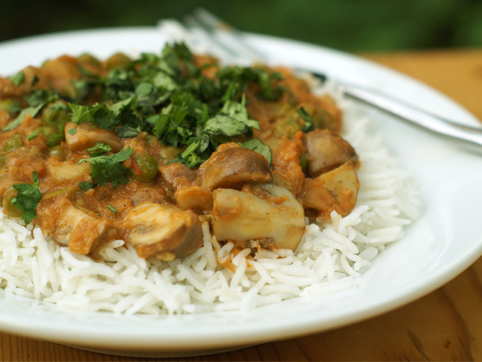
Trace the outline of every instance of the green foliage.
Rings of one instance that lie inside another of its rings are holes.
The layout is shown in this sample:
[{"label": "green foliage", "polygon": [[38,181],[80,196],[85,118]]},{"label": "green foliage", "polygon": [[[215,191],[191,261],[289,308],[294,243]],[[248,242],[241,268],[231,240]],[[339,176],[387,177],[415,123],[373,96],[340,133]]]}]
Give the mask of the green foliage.
[{"label": "green foliage", "polygon": [[18,192],[16,196],[12,199],[11,204],[17,206],[22,212],[21,219],[25,221],[28,225],[31,220],[37,217],[36,212],[36,207],[42,196],[39,190],[39,181],[37,172],[33,172],[33,183],[31,184],[22,183],[13,185],[13,186]]},{"label": "green foliage", "polygon": [[[340,0],[336,1],[308,0],[297,1],[289,0],[232,0],[227,2],[219,0],[164,0],[160,1],[138,0],[135,7],[129,0],[105,1],[88,0],[80,2],[69,2],[60,7],[56,1],[48,0],[42,2],[43,13],[50,14],[48,21],[37,15],[38,2],[34,0],[23,0],[21,8],[14,0],[3,0],[1,13],[10,14],[0,22],[0,41],[35,34],[78,29],[123,26],[154,26],[160,18],[180,18],[197,7],[204,7],[241,29],[245,31],[291,38],[342,50],[360,52],[462,46],[480,46],[482,42],[481,18],[482,14],[482,4],[476,0],[410,0],[398,1],[376,0]],[[17,26],[21,19],[22,26]]]},{"label": "green foliage", "polygon": [[[130,170],[121,164],[129,158],[133,151],[129,146],[119,152],[111,155],[102,155],[80,160],[79,163],[88,162],[92,164],[92,180],[94,184],[98,184],[105,186],[109,181],[115,188],[120,184],[126,184],[128,180],[127,178],[130,174]],[[85,188],[78,185],[83,189]]]}]

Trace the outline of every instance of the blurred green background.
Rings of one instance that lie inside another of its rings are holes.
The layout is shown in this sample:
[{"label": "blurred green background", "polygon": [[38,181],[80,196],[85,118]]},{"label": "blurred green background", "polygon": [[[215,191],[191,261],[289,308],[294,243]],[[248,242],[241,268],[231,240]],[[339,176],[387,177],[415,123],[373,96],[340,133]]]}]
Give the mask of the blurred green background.
[{"label": "blurred green background", "polygon": [[273,35],[305,41],[349,52],[378,52],[459,47],[480,47],[482,43],[482,1],[476,0],[223,0],[86,0],[82,1],[48,0],[0,0],[0,42],[31,35],[78,29],[126,26],[152,26],[161,18],[181,19],[184,14],[199,6],[205,7],[239,28],[247,31]]}]

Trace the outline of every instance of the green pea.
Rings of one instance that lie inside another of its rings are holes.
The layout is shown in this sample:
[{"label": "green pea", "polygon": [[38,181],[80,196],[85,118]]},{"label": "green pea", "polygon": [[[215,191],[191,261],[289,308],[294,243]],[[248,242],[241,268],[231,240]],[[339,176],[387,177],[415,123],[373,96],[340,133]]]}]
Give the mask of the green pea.
[{"label": "green pea", "polygon": [[140,172],[139,175],[134,172],[132,177],[136,180],[140,182],[148,182],[154,179],[158,172],[158,164],[154,157],[147,153],[141,153],[133,155],[134,160]]},{"label": "green pea", "polygon": [[22,137],[19,133],[15,133],[10,137],[2,147],[2,151],[11,151],[19,148],[23,146],[23,142]]},{"label": "green pea", "polygon": [[100,61],[96,58],[90,54],[86,53],[84,53],[78,57],[78,61],[82,63],[86,63],[90,64],[94,66],[100,66]]},{"label": "green pea", "polygon": [[46,145],[50,148],[51,148],[58,145],[63,141],[65,141],[65,136],[62,132],[62,134],[51,134],[47,136],[47,140]]},{"label": "green pea", "polygon": [[9,216],[14,217],[18,217],[22,216],[22,211],[15,205],[17,204],[12,205],[12,201],[16,196],[18,192],[12,185],[10,188],[8,188],[3,197],[3,209],[5,213]]},{"label": "green pea", "polygon": [[66,157],[66,153],[65,149],[61,146],[55,146],[51,148],[49,153],[51,157],[58,157],[65,161]]},{"label": "green pea", "polygon": [[106,68],[110,70],[115,69],[123,69],[127,68],[130,64],[131,63],[131,59],[124,54],[122,53],[116,53],[106,60]]},{"label": "green pea", "polygon": [[0,100],[0,110],[6,111],[7,112],[11,115],[18,112],[20,109],[20,107],[19,102],[11,99],[2,99],[4,100]]},{"label": "green pea", "polygon": [[70,117],[68,113],[67,108],[61,103],[55,103],[50,106],[43,112],[42,119],[43,123],[48,126],[53,126],[58,128],[62,133],[66,123],[70,121]]},{"label": "green pea", "polygon": [[46,137],[47,137],[53,134],[59,134],[59,129],[53,126],[42,126],[35,129],[34,132],[36,132],[45,136]]}]

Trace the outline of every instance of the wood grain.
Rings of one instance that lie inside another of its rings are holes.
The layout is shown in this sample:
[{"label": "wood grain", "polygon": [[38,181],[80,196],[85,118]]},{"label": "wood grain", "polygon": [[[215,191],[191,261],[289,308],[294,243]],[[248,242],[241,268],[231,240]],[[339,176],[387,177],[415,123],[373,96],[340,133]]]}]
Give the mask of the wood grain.
[{"label": "wood grain", "polygon": [[[455,360],[460,361],[482,360],[482,258],[463,273],[443,287],[412,303],[389,313],[346,327],[305,337],[265,344],[232,352],[215,355],[181,359],[187,361],[376,361],[384,360],[437,361]],[[482,120],[482,50],[449,51],[384,54],[361,54],[366,58],[409,75],[439,90],[465,107],[477,117]],[[82,351],[52,343],[0,333],[0,361],[143,361],[144,359],[111,356]]]}]

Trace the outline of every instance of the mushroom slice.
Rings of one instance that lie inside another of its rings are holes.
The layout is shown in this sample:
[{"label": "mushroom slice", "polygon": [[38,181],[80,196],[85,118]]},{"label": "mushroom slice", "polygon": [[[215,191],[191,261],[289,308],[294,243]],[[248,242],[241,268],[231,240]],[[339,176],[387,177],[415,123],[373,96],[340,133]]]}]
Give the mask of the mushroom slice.
[{"label": "mushroom slice", "polygon": [[239,189],[245,184],[249,182],[254,183],[268,183],[272,182],[272,174],[268,162],[264,156],[254,151],[236,145],[235,147],[229,148],[218,148],[205,163],[203,166],[203,186],[209,190],[213,190],[219,188],[232,188]]},{"label": "mushroom slice", "polygon": [[315,177],[321,174],[332,170],[349,161],[356,164],[358,158],[356,153],[352,146],[349,143],[339,136],[327,130],[317,129],[305,135],[304,141],[307,152],[308,166],[308,172],[310,177]]},{"label": "mushroom slice", "polygon": [[[75,152],[84,150],[92,147],[99,143],[104,143],[110,146],[113,152],[119,152],[122,148],[122,143],[119,137],[116,136],[113,132],[95,127],[95,126],[89,123],[82,123],[77,125],[72,122],[68,122],[65,127],[65,132],[66,142],[70,150]],[[75,132],[68,132],[75,127]]]},{"label": "mushroom slice", "polygon": [[213,233],[219,241],[225,240],[246,241],[256,239],[270,239],[277,248],[295,250],[299,244],[305,230],[304,212],[301,205],[286,188],[270,184],[254,186],[250,190],[242,189],[249,192],[240,191],[229,189],[218,189],[213,192]]},{"label": "mushroom slice", "polygon": [[197,215],[192,210],[180,210],[172,206],[146,202],[138,205],[129,211],[124,221],[124,227],[130,230],[127,237],[127,241],[136,249],[139,256],[145,259],[154,256],[161,260],[169,261],[177,257],[184,257],[190,254],[196,250],[202,245],[203,237],[201,224]]},{"label": "mushroom slice", "polygon": [[[82,210],[74,206],[70,200],[59,198],[54,202],[49,204],[46,208],[52,208],[57,217],[54,227],[48,230],[52,237],[56,242],[62,245],[67,245],[72,252],[86,255],[96,253],[103,245],[112,240],[117,236],[117,232],[110,220],[97,218]],[[43,213],[48,212],[44,209]]]},{"label": "mushroom slice", "polygon": [[305,178],[304,191],[302,199],[303,207],[308,210],[306,215],[328,219],[333,209],[342,216],[348,215],[356,205],[359,183],[355,169],[351,162],[347,162],[341,166],[329,172],[323,174],[314,179]]}]

